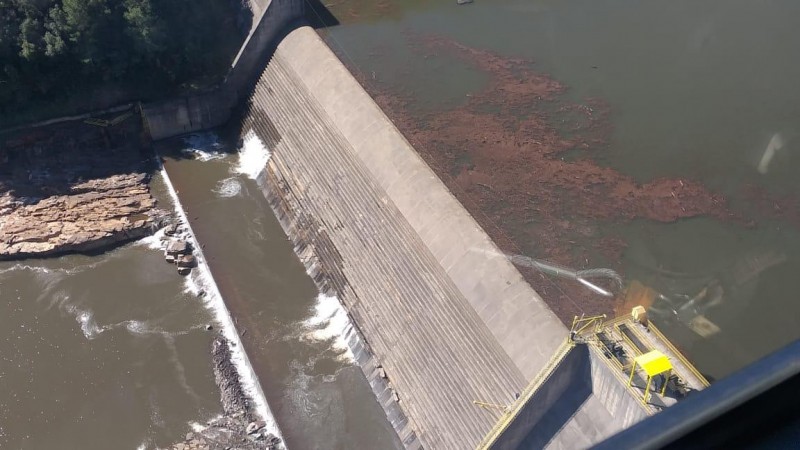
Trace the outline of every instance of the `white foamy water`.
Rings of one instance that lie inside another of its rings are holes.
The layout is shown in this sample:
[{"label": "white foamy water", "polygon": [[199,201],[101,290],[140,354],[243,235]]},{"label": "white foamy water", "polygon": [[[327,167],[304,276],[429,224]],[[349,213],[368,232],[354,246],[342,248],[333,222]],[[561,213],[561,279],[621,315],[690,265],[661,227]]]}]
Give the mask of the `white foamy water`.
[{"label": "white foamy water", "polygon": [[318,294],[311,316],[302,323],[306,331],[303,337],[308,340],[331,342],[331,347],[342,352],[341,358],[349,362],[353,362],[353,355],[346,339],[353,327],[353,326],[344,308],[336,297],[323,294]]},{"label": "white foamy water", "polygon": [[241,192],[242,187],[240,181],[234,177],[231,177],[218,182],[217,185],[213,191],[218,197],[223,198],[228,198],[236,196]]},{"label": "white foamy water", "polygon": [[168,191],[173,201],[176,211],[183,223],[188,229],[188,236],[196,253],[197,266],[186,279],[186,288],[194,295],[198,295],[201,289],[206,293],[201,297],[204,304],[213,314],[223,334],[232,344],[230,348],[232,362],[238,373],[244,390],[251,398],[255,405],[255,411],[267,424],[267,431],[282,439],[283,437],[267,402],[257,377],[247,356],[243,349],[242,343],[232,318],[203,255],[202,248],[194,236],[188,219],[181,205],[180,201],[168,175],[162,165],[160,171]]},{"label": "white foamy water", "polygon": [[223,150],[223,145],[219,142],[219,138],[214,132],[206,132],[193,134],[183,138],[185,146],[183,152],[192,154],[196,160],[206,161],[224,158],[226,156]]},{"label": "white foamy water", "polygon": [[[197,422],[192,421],[188,423],[188,424],[192,431],[198,433],[203,431],[208,428],[208,425],[201,424]],[[216,421],[222,418],[222,415],[217,415],[208,420],[207,423],[211,423]]]},{"label": "white foamy water", "polygon": [[0,270],[0,274],[11,273],[11,272],[27,270],[34,272],[47,274],[52,272],[52,270],[43,267],[31,266],[26,265],[17,263],[10,267]]},{"label": "white foamy water", "polygon": [[106,259],[87,264],[79,265],[68,268],[50,268],[39,266],[34,266],[18,263],[4,269],[0,269],[0,275],[7,273],[12,273],[18,271],[29,271],[35,273],[39,277],[49,278],[64,275],[73,275],[93,269],[106,262]]},{"label": "white foamy water", "polygon": [[248,177],[255,180],[261,172],[266,166],[271,154],[265,145],[254,131],[250,130],[245,134],[242,147],[239,151],[237,164],[234,168],[234,172]]},{"label": "white foamy water", "polygon": [[163,228],[150,235],[140,239],[134,242],[133,245],[138,245],[147,247],[151,249],[158,250],[163,250],[162,240],[165,235],[165,229]]},{"label": "white foamy water", "polygon": [[75,315],[76,319],[79,323],[82,331],[85,337],[90,340],[95,338],[104,331],[107,329],[98,325],[95,320],[92,312],[80,309],[76,307],[71,307],[67,309]]}]

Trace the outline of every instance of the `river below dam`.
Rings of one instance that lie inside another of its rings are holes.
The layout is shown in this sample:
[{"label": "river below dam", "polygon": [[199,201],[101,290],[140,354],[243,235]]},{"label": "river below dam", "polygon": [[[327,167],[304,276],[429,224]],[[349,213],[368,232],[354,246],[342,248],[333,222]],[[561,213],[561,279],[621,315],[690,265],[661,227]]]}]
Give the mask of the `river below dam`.
[{"label": "river below dam", "polygon": [[[211,341],[224,323],[209,278],[181,277],[164,259],[157,235],[96,256],[70,255],[52,259],[0,263],[0,297],[7,312],[0,320],[5,336],[0,342],[0,448],[152,449],[168,447],[222,412],[210,360]],[[228,305],[266,397],[289,449],[402,448],[342,338],[350,323],[336,298],[319,295],[253,179],[266,161],[267,151],[258,141],[246,140],[242,152],[233,142],[223,142],[212,132],[170,142],[163,149],[176,157],[166,157],[165,165],[219,288]],[[168,184],[157,173],[151,187],[162,208],[172,209]]]},{"label": "river below dam", "polygon": [[[3,334],[0,347],[0,447],[12,449],[67,448],[149,448],[168,445],[183,438],[193,423],[203,423],[222,412],[209,361],[211,334],[204,329],[215,317],[191,291],[188,281],[166,264],[153,237],[98,256],[69,255],[54,259],[0,263],[0,301],[5,312],[0,318]],[[163,184],[157,178],[152,187],[157,197],[170,204]]]}]

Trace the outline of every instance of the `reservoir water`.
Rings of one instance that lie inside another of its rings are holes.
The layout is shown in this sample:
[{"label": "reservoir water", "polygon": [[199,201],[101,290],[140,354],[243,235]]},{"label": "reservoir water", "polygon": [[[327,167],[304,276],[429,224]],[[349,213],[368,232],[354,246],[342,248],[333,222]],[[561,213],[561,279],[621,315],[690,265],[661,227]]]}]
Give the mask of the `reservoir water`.
[{"label": "reservoir water", "polygon": [[[719,378],[800,336],[800,304],[794,300],[800,284],[795,274],[800,268],[800,180],[795,173],[800,164],[800,92],[795,81],[800,78],[800,43],[793,30],[800,17],[800,5],[790,0],[755,2],[743,0],[688,1],[572,0],[557,2],[541,0],[476,1],[462,6],[454,2],[366,2],[353,0],[332,4],[331,11],[342,24],[319,32],[373,95],[394,100],[382,102],[390,118],[415,122],[401,129],[417,148],[456,160],[450,173],[458,183],[478,161],[468,159],[473,149],[487,143],[479,137],[485,124],[514,97],[486,98],[486,89],[498,94],[516,89],[510,82],[495,90],[498,71],[524,60],[532,62],[532,69],[563,85],[566,89],[535,112],[549,118],[548,107],[577,103],[585,111],[605,111],[602,142],[562,153],[562,158],[609,169],[642,184],[668,179],[677,186],[696,181],[715,195],[722,195],[739,218],[727,220],[705,215],[665,222],[633,217],[623,204],[607,216],[597,217],[568,208],[556,209],[554,228],[566,228],[575,223],[580,232],[562,232],[552,245],[581,255],[564,261],[581,268],[609,265],[623,274],[624,278],[672,295],[674,304],[653,317],[709,378]],[[535,211],[518,218],[506,216],[492,219],[501,227],[517,219],[524,239],[517,239],[518,247],[529,256],[547,258],[541,235],[523,232],[541,218]],[[512,137],[516,119],[530,113],[524,108],[496,115]],[[612,259],[595,249],[597,242],[619,242],[620,254]],[[681,302],[699,295],[706,300],[715,289],[723,295],[698,309]],[[550,117],[566,139],[573,128],[569,117],[555,114]],[[483,192],[495,186],[499,179],[489,169],[474,189]],[[608,311],[578,301],[568,305],[572,313]],[[570,200],[568,189],[553,188],[554,203]],[[476,62],[482,51],[501,57]],[[521,181],[518,191],[538,189]],[[473,56],[463,57],[465,47]]]}]

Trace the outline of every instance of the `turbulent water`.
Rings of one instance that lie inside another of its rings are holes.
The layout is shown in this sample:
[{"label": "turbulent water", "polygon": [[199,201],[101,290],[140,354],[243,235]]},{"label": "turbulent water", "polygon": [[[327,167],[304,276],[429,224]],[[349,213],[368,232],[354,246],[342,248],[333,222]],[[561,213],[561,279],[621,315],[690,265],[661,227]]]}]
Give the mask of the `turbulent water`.
[{"label": "turbulent water", "polygon": [[269,151],[255,134],[245,131],[240,137],[238,146],[211,133],[196,135],[190,139],[163,145],[162,152],[176,156],[166,158],[165,165],[227,305],[236,321],[244,347],[288,447],[296,449],[365,448],[385,449],[401,447],[359,368],[355,366],[345,340],[352,327],[338,299],[318,293],[273,214],[256,182],[270,155]]},{"label": "turbulent water", "polygon": [[153,188],[163,207],[172,209],[173,199],[179,198],[183,209],[175,215],[190,223],[197,238],[199,266],[189,277],[181,277],[163,258],[159,234],[98,256],[72,255],[55,259],[0,264],[0,301],[8,312],[0,317],[0,327],[6,331],[0,339],[0,448],[150,449],[168,446],[222,413],[210,365],[210,341],[220,331],[237,344],[232,349],[247,392],[255,399],[258,412],[268,421],[271,432],[284,438],[289,448],[308,449],[351,448],[401,448],[343,339],[352,328],[337,298],[318,294],[254,181],[270,154],[254,134],[243,134],[240,149],[208,132],[177,141],[171,148],[178,157],[166,159],[169,180],[156,176]]},{"label": "turbulent water", "polygon": [[50,260],[0,264],[0,302],[4,311],[0,318],[0,326],[4,331],[0,340],[0,448],[17,449],[61,448],[151,448],[168,445],[183,437],[192,422],[202,423],[222,412],[208,357],[211,336],[204,327],[215,319],[206,306],[187,290],[186,281],[164,262],[162,252],[151,248],[145,240],[96,257],[68,256]]},{"label": "turbulent water", "polygon": [[[318,294],[254,181],[270,156],[262,141],[247,131],[231,139],[203,132],[164,146],[172,155],[164,164],[212,273],[198,278],[181,278],[164,260],[155,237],[97,256],[68,256],[50,260],[0,264],[0,442],[2,449],[146,449],[167,446],[222,412],[207,353],[212,337],[229,318],[219,299],[224,298],[251,364],[244,378],[262,413],[273,418],[290,449],[401,448],[343,340],[352,328],[337,299]],[[342,25],[323,33],[349,65],[357,68],[370,89],[402,95],[413,109],[434,115],[438,109],[461,105],[490,78],[440,51],[418,51],[420,37],[446,37],[464,45],[537,61],[535,67],[567,85],[569,99],[598,98],[608,105],[612,124],[608,145],[591,155],[600,162],[644,182],[666,176],[697,180],[748,212],[756,203],[742,193],[753,186],[793,200],[800,190],[795,171],[798,162],[799,40],[793,38],[800,8],[794,0],[674,2],[496,0],[460,6],[453,2],[359,2],[354,0],[331,5]],[[626,279],[693,298],[706,285],[707,307],[701,311],[691,305],[663,309],[680,324],[667,330],[705,373],[717,378],[798,337],[800,311],[792,293],[799,289],[800,233],[795,225],[777,216],[787,202],[776,202],[760,213],[758,226],[701,218],[662,224],[642,220],[620,224],[601,220],[590,225],[591,239],[618,237],[627,244],[617,267]],[[156,181],[156,191],[163,204],[170,205],[167,187]],[[200,289],[213,294],[212,276],[221,295],[197,296]],[[718,329],[694,322],[698,312]]]}]

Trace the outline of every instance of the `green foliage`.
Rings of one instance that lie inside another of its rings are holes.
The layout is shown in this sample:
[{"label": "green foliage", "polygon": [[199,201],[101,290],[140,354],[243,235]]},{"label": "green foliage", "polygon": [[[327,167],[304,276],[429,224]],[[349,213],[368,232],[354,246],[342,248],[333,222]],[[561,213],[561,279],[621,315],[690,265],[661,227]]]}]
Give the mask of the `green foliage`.
[{"label": "green foliage", "polygon": [[239,12],[239,3],[229,0],[0,0],[0,120],[25,108],[29,109],[90,91],[99,86],[113,86],[139,98],[171,92],[186,84],[211,79],[224,73],[242,36],[235,27],[235,18]]}]

